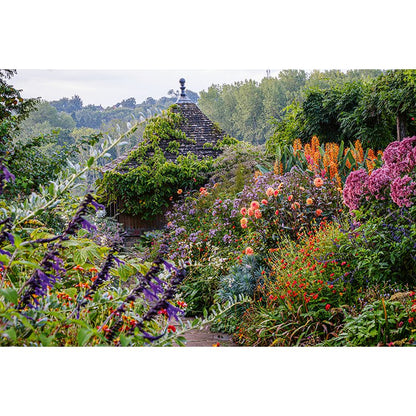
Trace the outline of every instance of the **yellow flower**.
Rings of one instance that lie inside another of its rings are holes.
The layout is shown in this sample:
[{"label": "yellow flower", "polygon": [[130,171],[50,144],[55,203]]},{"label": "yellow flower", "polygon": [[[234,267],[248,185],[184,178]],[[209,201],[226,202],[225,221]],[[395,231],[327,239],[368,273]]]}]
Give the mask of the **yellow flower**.
[{"label": "yellow flower", "polygon": [[313,203],[313,202],[312,198],[307,198],[306,203],[308,205],[314,204]]}]

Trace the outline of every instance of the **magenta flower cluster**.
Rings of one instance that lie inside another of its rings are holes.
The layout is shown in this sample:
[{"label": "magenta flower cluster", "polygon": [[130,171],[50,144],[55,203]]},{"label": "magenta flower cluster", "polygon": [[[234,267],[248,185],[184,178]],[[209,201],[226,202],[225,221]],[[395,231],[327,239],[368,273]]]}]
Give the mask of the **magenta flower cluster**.
[{"label": "magenta flower cluster", "polygon": [[348,206],[351,211],[359,208],[364,197],[368,200],[373,197],[379,200],[384,200],[390,197],[392,201],[400,207],[410,207],[413,203],[412,197],[416,196],[415,168],[416,166],[416,136],[390,143],[385,150],[383,156],[384,166],[374,170],[369,177],[364,168],[350,173],[346,181],[343,193],[344,203]]}]

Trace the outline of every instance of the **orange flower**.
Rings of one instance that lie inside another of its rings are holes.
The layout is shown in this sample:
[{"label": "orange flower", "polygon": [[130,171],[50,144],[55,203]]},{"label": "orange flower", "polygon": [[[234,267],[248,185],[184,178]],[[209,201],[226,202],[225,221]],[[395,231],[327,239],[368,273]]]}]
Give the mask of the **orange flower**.
[{"label": "orange flower", "polygon": [[246,207],[242,207],[240,211],[241,215],[245,216],[247,214],[247,210]]},{"label": "orange flower", "polygon": [[260,205],[258,201],[252,201],[250,207],[254,210],[256,210],[260,208]]},{"label": "orange flower", "polygon": [[323,180],[320,178],[318,177],[314,179],[314,185],[319,188],[320,187],[323,185]]},{"label": "orange flower", "polygon": [[254,209],[250,208],[248,210],[248,214],[249,216],[253,216],[254,214]]},{"label": "orange flower", "polygon": [[264,199],[261,201],[262,204],[267,205],[268,203],[268,201]]},{"label": "orange flower", "polygon": [[83,269],[80,265],[75,265],[77,266],[73,267],[73,270],[75,270],[83,272],[84,271],[84,267]]},{"label": "orange flower", "polygon": [[278,215],[279,214],[279,210],[276,210],[275,213],[275,215]]},{"label": "orange flower", "polygon": [[246,217],[243,217],[240,221],[241,227],[243,228],[247,228],[247,225],[248,221]]},{"label": "orange flower", "polygon": [[275,190],[274,191],[274,196],[277,196],[279,194],[279,190],[277,189]]},{"label": "orange flower", "polygon": [[288,197],[288,201],[291,201],[293,199],[293,195],[289,195]]},{"label": "orange flower", "polygon": [[270,187],[269,187],[266,192],[266,195],[270,197],[271,196],[273,195],[274,191],[274,189]]},{"label": "orange flower", "polygon": [[247,247],[245,250],[245,254],[247,255],[251,255],[254,254],[254,250],[250,247]]},{"label": "orange flower", "polygon": [[182,194],[183,190],[182,189],[178,189],[177,192],[177,194],[180,194],[178,195]]},{"label": "orange flower", "polygon": [[261,211],[258,209],[257,208],[254,212],[255,217],[258,219],[262,217]]},{"label": "orange flower", "polygon": [[308,205],[314,204],[313,203],[313,202],[312,198],[307,198],[306,203]]},{"label": "orange flower", "polygon": [[317,209],[315,212],[316,215],[319,216],[322,214],[322,210],[321,209]]},{"label": "orange flower", "polygon": [[294,210],[298,209],[300,208],[300,204],[297,202],[293,202],[295,203],[291,204],[291,208]]}]

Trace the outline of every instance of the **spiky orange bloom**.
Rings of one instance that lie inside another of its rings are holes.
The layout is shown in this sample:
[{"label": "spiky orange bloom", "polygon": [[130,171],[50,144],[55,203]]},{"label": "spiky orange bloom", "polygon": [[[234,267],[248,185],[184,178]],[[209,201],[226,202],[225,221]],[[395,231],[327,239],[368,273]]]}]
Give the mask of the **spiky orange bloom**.
[{"label": "spiky orange bloom", "polygon": [[263,174],[261,172],[257,170],[256,172],[255,170],[254,178],[256,179]]},{"label": "spiky orange bloom", "polygon": [[293,150],[294,156],[298,156],[297,155],[302,149],[302,144],[300,139],[295,139],[293,143]]},{"label": "spiky orange bloom", "polygon": [[317,136],[313,136],[311,140],[311,149],[313,153],[319,152],[319,140]]},{"label": "spiky orange bloom", "polygon": [[355,154],[356,154],[355,158],[358,163],[362,163],[364,160],[364,153],[360,140],[357,139],[355,142]]},{"label": "spiky orange bloom", "polygon": [[283,165],[280,160],[276,160],[274,164],[274,172],[276,175],[280,175],[283,174]]},{"label": "spiky orange bloom", "polygon": [[329,168],[330,178],[333,179],[338,173],[338,164],[332,161],[331,160]]}]

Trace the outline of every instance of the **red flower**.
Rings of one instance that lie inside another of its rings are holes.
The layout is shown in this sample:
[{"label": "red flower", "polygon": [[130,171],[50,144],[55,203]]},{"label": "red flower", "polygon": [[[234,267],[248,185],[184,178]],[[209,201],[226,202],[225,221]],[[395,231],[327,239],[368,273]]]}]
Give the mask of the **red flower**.
[{"label": "red flower", "polygon": [[169,325],[167,328],[168,332],[176,332],[176,327],[172,325]]},{"label": "red flower", "polygon": [[329,305],[328,303],[325,307],[325,311],[326,309],[328,311],[331,307],[330,303]]}]

